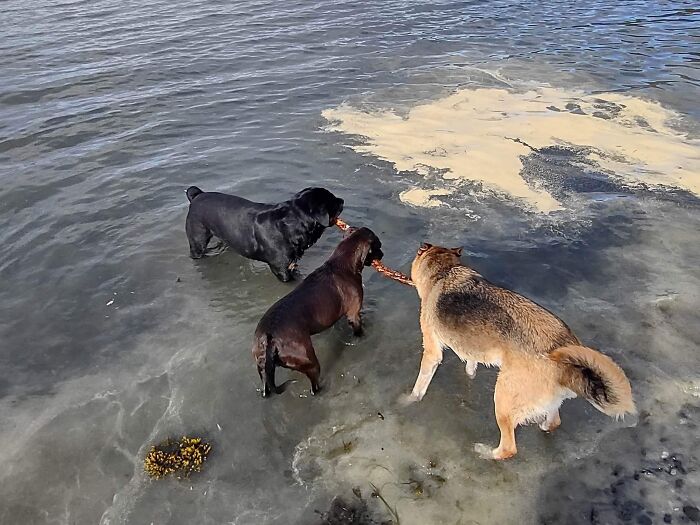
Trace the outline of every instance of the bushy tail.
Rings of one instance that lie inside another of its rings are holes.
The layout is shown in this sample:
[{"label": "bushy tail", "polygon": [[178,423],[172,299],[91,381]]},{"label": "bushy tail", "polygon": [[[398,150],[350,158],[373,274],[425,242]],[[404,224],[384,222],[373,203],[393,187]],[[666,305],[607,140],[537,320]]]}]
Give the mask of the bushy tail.
[{"label": "bushy tail", "polygon": [[588,401],[600,411],[612,417],[621,418],[627,413],[634,414],[636,410],[632,396],[631,386],[623,370],[609,357],[593,349],[581,346],[566,346],[554,350],[548,357],[562,365],[562,372],[560,383]]},{"label": "bushy tail", "polygon": [[258,371],[261,377],[262,383],[262,393],[263,397],[268,397],[272,392],[279,393],[275,384],[275,363],[274,346],[271,334],[264,334],[258,338],[257,347],[257,363]]},{"label": "bushy tail", "polygon": [[204,192],[201,189],[195,186],[190,186],[186,191],[187,199],[188,197],[189,202],[191,202],[199,195]]}]

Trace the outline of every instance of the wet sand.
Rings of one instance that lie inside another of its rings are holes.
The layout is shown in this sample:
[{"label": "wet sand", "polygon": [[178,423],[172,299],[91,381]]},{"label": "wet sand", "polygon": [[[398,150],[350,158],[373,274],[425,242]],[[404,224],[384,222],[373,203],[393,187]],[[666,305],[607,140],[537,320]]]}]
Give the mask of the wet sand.
[{"label": "wet sand", "polygon": [[358,152],[372,155],[389,162],[399,171],[413,171],[425,176],[432,171],[439,172],[444,182],[432,190],[415,189],[402,192],[402,200],[413,205],[435,207],[440,201],[432,197],[459,191],[451,181],[481,182],[487,189],[518,200],[544,213],[562,208],[562,203],[545,189],[524,179],[521,175],[523,164],[521,158],[541,149],[556,146],[581,150],[588,169],[601,171],[629,185],[662,186],[678,188],[700,195],[700,140],[693,139],[671,127],[682,116],[654,102],[615,93],[585,94],[581,92],[544,86],[527,89],[523,91],[512,91],[494,88],[462,89],[449,96],[410,108],[404,116],[391,111],[364,111],[345,105],[325,110],[322,115],[331,122],[326,129],[360,136],[362,143],[351,146]]}]

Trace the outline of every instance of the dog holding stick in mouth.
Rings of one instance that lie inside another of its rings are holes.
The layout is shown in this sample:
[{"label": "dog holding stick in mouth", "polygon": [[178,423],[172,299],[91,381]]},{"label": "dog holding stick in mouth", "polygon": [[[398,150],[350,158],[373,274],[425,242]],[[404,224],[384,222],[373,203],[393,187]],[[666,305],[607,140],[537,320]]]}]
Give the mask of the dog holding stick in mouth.
[{"label": "dog holding stick in mouth", "polygon": [[383,257],[380,240],[369,228],[352,229],[339,244],[326,262],[310,274],[291,292],[275,303],[262,317],[256,329],[252,351],[262,383],[262,394],[265,398],[278,389],[275,384],[275,367],[280,366],[304,373],[310,381],[312,395],[320,390],[320,366],[310,337],[329,328],[345,315],[354,333],[359,336],[362,331],[360,312],[363,300],[362,269]]},{"label": "dog holding stick in mouth", "polygon": [[213,235],[242,256],[267,263],[275,276],[282,282],[293,280],[297,262],[308,248],[316,242],[327,228],[334,225],[344,206],[344,201],[326,189],[317,187],[303,189],[288,200],[279,203],[269,204],[253,202],[238,196],[214,192],[205,192],[194,185],[185,190],[190,204],[186,222],[186,232],[190,247],[191,258],[198,259],[213,252],[207,248]]},{"label": "dog holding stick in mouth", "polygon": [[479,443],[474,448],[484,456],[500,460],[514,456],[517,452],[515,430],[518,425],[536,421],[542,430],[551,432],[561,424],[559,408],[564,399],[581,396],[603,413],[618,418],[636,411],[629,382],[623,370],[607,356],[583,345],[566,324],[546,309],[519,294],[492,284],[476,271],[460,263],[462,248],[446,248],[423,243],[412,262],[411,276],[421,301],[420,323],[424,347],[419,374],[408,401],[418,401],[423,398],[446,349],[451,349],[465,362],[467,375],[473,379],[479,363],[500,368],[494,394],[495,414],[500,433],[500,444],[493,450]]}]

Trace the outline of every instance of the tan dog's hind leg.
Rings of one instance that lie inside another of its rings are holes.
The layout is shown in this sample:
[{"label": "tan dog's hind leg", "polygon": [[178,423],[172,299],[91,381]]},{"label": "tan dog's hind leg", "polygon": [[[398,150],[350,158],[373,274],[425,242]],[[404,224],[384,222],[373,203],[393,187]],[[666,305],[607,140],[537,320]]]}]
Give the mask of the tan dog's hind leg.
[{"label": "tan dog's hind leg", "polygon": [[465,369],[467,374],[470,379],[472,379],[475,377],[477,368],[478,366],[478,362],[476,361],[472,361],[466,360]]},{"label": "tan dog's hind leg", "polygon": [[515,429],[518,424],[514,420],[516,398],[500,374],[495,387],[494,398],[496,419],[501,434],[500,439],[499,446],[493,450],[493,458],[499,460],[510,458],[517,453],[517,448],[515,438]]},{"label": "tan dog's hind leg", "polygon": [[558,428],[561,424],[560,414],[558,409],[555,410],[547,414],[545,420],[539,426],[543,431],[547,432],[551,432]]},{"label": "tan dog's hind leg", "polygon": [[515,418],[519,407],[516,405],[518,397],[512,390],[512,385],[510,385],[504,374],[500,373],[496,383],[494,395],[495,413],[496,419],[500,432],[500,440],[499,445],[496,449],[490,450],[486,445],[479,443],[475,444],[474,448],[482,457],[500,460],[506,459],[514,456],[517,452],[517,448],[515,438],[515,429],[518,423]]},{"label": "tan dog's hind leg", "polygon": [[432,332],[424,333],[423,342],[424,349],[421,361],[420,371],[412,391],[411,397],[415,400],[420,401],[424,396],[436,370],[442,360],[442,349]]}]

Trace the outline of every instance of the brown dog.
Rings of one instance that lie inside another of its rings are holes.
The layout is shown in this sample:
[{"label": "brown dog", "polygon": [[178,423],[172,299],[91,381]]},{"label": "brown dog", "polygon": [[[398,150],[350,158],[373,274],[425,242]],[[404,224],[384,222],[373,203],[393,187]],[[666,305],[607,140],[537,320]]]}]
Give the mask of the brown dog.
[{"label": "brown dog", "polygon": [[461,248],[450,249],[424,244],[418,251],[412,265],[411,276],[421,300],[420,322],[424,348],[419,374],[410,397],[414,401],[422,399],[441,360],[445,348],[451,349],[465,362],[468,377],[474,377],[478,363],[500,367],[494,395],[495,413],[501,436],[498,448],[491,450],[481,444],[476,446],[477,451],[496,459],[504,459],[516,455],[515,427],[530,422],[539,422],[542,430],[551,431],[560,425],[559,407],[564,399],[581,396],[602,412],[613,417],[635,412],[629,381],[622,370],[609,357],[582,345],[566,324],[549,311],[519,294],[492,284],[474,270],[460,263]]},{"label": "brown dog", "polygon": [[330,327],[342,316],[346,316],[355,334],[360,335],[362,330],[360,315],[363,298],[362,273],[363,268],[382,258],[381,243],[377,236],[368,228],[360,228],[352,231],[340,243],[326,262],[304,279],[302,283],[290,293],[275,303],[263,316],[256,329],[252,351],[262,383],[262,396],[267,397],[273,389],[277,393],[274,376],[277,365],[304,373],[310,380],[313,395],[319,390],[320,366],[312,344],[311,336]]}]

